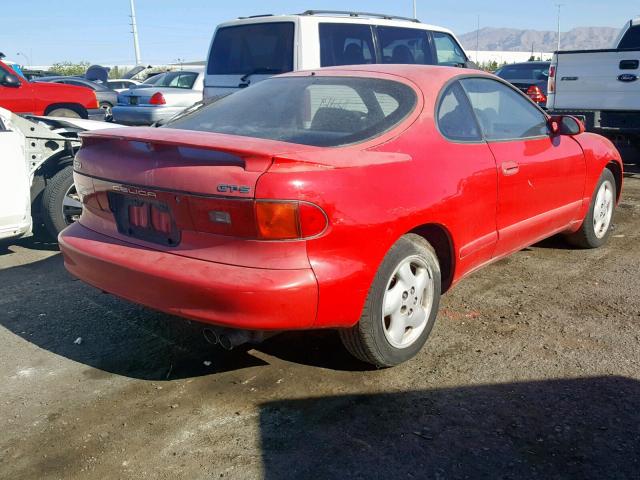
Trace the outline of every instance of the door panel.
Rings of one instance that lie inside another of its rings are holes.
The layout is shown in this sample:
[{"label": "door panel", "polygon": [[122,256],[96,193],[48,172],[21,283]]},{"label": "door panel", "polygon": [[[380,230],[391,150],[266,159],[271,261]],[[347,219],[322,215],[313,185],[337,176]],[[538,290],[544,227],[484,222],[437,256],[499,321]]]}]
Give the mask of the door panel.
[{"label": "door panel", "polygon": [[0,150],[2,154],[0,158],[0,205],[0,233],[24,226],[30,222],[30,179],[24,149],[24,137],[21,132],[12,130],[9,121],[9,116],[0,111]]},{"label": "door panel", "polygon": [[584,156],[580,147],[572,138],[560,136],[525,140],[501,142],[491,142],[489,145],[498,164],[498,201],[497,224],[499,239],[496,255],[507,253],[521,248],[567,226],[579,213],[586,169]]},{"label": "door panel", "polygon": [[471,103],[481,129],[496,161],[498,180],[498,199],[497,218],[498,242],[495,255],[499,256],[519,249],[567,227],[578,214],[580,209],[586,171],[585,159],[581,147],[573,138],[566,136],[550,136],[547,118],[528,98],[511,86],[499,81],[488,78],[468,78],[461,81]]}]

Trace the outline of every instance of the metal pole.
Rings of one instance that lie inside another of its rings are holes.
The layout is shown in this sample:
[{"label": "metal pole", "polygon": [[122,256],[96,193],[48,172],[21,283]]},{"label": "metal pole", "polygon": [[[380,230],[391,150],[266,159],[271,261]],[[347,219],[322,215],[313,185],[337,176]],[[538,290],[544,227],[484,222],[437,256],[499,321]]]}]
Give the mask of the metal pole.
[{"label": "metal pole", "polygon": [[20,55],[23,56],[28,63],[28,66],[33,66],[31,60],[26,54],[21,52],[17,52],[16,55]]},{"label": "metal pole", "polygon": [[476,40],[476,64],[478,64],[478,57],[479,43],[479,39],[480,19],[480,15],[477,16],[477,21]]},{"label": "metal pole", "polygon": [[131,22],[134,45],[136,65],[140,65],[142,63],[141,60],[137,26],[135,9],[134,0],[130,0],[131,18]]},{"label": "metal pole", "polygon": [[413,0],[413,15],[414,19],[417,19],[417,0]]},{"label": "metal pole", "polygon": [[561,8],[564,4],[556,4],[558,10],[557,17],[557,51],[561,50],[560,49],[561,42],[560,41],[561,32],[560,31],[560,16]]}]

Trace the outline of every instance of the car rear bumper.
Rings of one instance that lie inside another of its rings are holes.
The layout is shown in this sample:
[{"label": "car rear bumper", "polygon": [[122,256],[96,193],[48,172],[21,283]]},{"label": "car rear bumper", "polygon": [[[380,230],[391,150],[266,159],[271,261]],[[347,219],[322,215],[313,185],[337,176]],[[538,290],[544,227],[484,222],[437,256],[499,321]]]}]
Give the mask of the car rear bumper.
[{"label": "car rear bumper", "polygon": [[96,108],[98,109],[88,109],[87,112],[89,121],[90,120],[104,121],[105,119],[105,110],[101,108]]},{"label": "car rear bumper", "polygon": [[150,125],[161,120],[167,120],[181,112],[188,107],[150,106],[135,106],[117,105],[112,108],[114,122],[126,125]]},{"label": "car rear bumper", "polygon": [[312,327],[316,318],[318,294],[316,278],[311,269],[280,270],[242,267],[204,261],[149,249],[120,241],[95,232],[76,222],[63,231],[59,237],[60,248],[63,254],[65,266],[73,275],[98,288],[131,301],[171,314],[226,327],[258,330],[267,329],[303,329]]}]

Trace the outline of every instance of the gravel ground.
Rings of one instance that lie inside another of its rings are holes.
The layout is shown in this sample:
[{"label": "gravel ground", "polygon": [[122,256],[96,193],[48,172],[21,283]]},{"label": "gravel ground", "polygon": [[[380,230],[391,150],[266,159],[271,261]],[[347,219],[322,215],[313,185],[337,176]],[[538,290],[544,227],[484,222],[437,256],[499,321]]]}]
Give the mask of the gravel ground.
[{"label": "gravel ground", "polygon": [[580,478],[640,478],[640,175],[629,172],[610,245],[595,251],[572,250],[556,237],[528,248],[467,278],[444,297],[438,321],[426,348],[412,361],[390,370],[373,370],[349,358],[333,332],[281,334],[256,347],[224,352],[206,345],[196,325],[113,298],[66,275],[57,247],[26,239],[0,250],[0,477],[14,479],[74,479],[135,478],[185,479],[380,478]]}]

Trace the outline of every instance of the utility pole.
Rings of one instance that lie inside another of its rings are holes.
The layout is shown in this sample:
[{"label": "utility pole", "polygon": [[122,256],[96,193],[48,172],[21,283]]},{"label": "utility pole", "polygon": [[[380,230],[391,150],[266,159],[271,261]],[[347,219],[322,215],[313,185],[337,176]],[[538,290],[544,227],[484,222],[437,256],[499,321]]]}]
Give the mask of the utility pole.
[{"label": "utility pole", "polygon": [[565,4],[556,4],[557,8],[557,51],[561,50],[560,49],[561,42],[560,41],[561,32],[560,31],[560,17],[561,7]]},{"label": "utility pole", "polygon": [[416,19],[417,19],[417,0],[413,0],[413,18]]},{"label": "utility pole", "polygon": [[131,23],[134,45],[136,66],[142,64],[141,60],[139,44],[137,25],[135,9],[134,0],[130,0],[131,18]]},{"label": "utility pole", "polygon": [[478,64],[478,60],[479,40],[480,20],[480,16],[478,13],[477,17],[477,21],[476,40],[476,64]]}]

